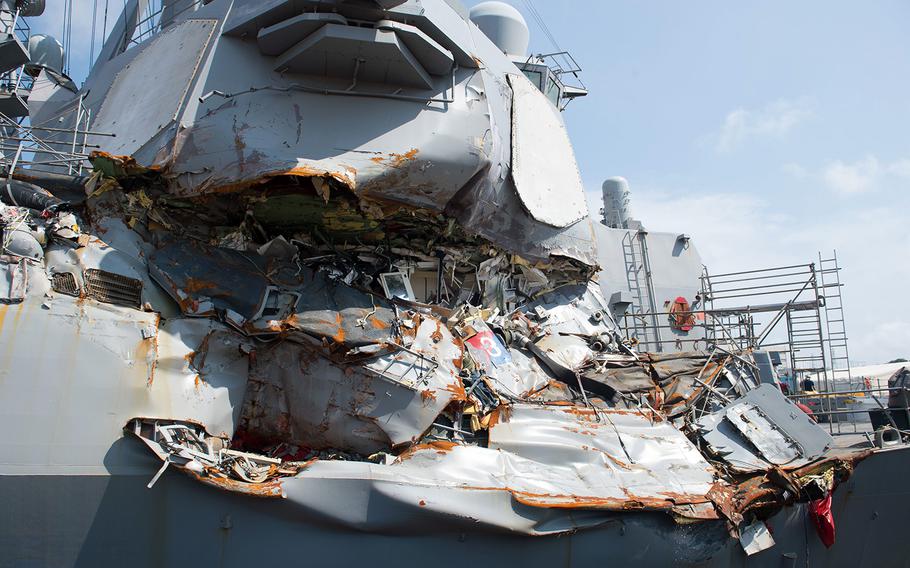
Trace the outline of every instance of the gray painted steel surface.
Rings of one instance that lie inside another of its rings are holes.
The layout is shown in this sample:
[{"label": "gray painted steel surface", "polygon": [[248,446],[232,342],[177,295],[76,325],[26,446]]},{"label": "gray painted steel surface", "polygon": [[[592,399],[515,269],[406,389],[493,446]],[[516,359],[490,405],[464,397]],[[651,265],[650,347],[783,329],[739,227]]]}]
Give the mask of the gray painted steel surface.
[{"label": "gray painted steel surface", "polygon": [[[907,496],[883,494],[888,469],[908,467],[906,447],[874,453],[830,451],[827,435],[761,380],[744,355],[637,352],[611,317],[606,298],[623,289],[615,256],[631,232],[591,226],[575,158],[557,108],[453,2],[436,1],[217,0],[180,12],[180,2],[168,2],[160,31],[131,44],[146,2],[130,1],[80,93],[42,70],[32,124],[55,121],[86,105],[93,129],[118,136],[92,138],[106,151],[92,155],[93,174],[69,182],[86,190],[81,206],[57,204],[40,211],[5,203],[0,210],[7,231],[0,263],[8,292],[0,301],[0,496],[8,511],[0,520],[0,565],[39,566],[316,564],[463,565],[469,559],[537,566],[591,566],[613,557],[646,565],[780,565],[782,559],[830,566],[898,559],[901,549],[859,548],[870,517],[900,523]],[[664,233],[643,237],[650,311],[688,292],[698,255],[689,245]],[[804,502],[832,493],[843,536],[835,550],[825,551],[808,527]],[[767,526],[777,544],[760,552],[730,535]],[[731,476],[725,442],[754,467],[742,478]]]}]

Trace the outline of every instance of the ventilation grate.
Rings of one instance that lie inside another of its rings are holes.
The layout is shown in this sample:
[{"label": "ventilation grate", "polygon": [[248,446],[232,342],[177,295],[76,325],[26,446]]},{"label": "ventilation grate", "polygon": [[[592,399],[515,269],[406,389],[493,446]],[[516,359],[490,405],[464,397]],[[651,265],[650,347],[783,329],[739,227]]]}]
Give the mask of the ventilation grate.
[{"label": "ventilation grate", "polygon": [[102,302],[140,308],[142,285],[141,281],[105,271],[94,269],[88,269],[84,271],[86,296]]},{"label": "ventilation grate", "polygon": [[79,296],[80,290],[73,274],[69,273],[57,273],[52,276],[52,286],[53,290],[59,293],[74,296]]}]

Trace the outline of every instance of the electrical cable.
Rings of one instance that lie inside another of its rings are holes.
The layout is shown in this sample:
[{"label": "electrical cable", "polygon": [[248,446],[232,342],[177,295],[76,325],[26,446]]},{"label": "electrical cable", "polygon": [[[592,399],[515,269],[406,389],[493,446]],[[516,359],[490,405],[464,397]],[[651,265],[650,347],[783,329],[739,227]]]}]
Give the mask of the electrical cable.
[{"label": "electrical cable", "polygon": [[104,44],[107,36],[107,24],[108,16],[109,0],[105,0],[103,20],[102,38],[101,43]]},{"label": "electrical cable", "polygon": [[96,40],[96,30],[98,6],[98,0],[93,0],[92,23],[90,41],[90,54],[88,62],[88,70],[90,73],[94,60],[94,52]]},{"label": "electrical cable", "polygon": [[526,5],[528,11],[546,37],[547,37],[556,52],[561,52],[563,51],[558,44],[543,18],[533,5],[531,0],[524,0],[524,4]]}]

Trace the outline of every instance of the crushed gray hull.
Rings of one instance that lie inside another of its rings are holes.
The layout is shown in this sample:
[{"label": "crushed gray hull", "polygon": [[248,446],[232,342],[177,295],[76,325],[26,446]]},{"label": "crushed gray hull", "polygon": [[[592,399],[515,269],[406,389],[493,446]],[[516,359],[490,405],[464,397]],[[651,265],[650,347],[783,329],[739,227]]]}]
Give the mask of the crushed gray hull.
[{"label": "crushed gray hull", "polygon": [[[484,563],[526,567],[647,566],[882,566],[907,566],[910,561],[894,543],[906,521],[907,487],[891,481],[910,475],[910,447],[878,452],[861,463],[853,477],[835,493],[833,509],[839,541],[832,549],[823,548],[801,505],[786,509],[770,520],[777,546],[747,558],[736,541],[728,538],[723,522],[679,525],[660,513],[623,513],[601,527],[561,536],[529,537],[476,531],[467,526],[461,531],[423,535],[379,535],[352,531],[301,515],[279,502],[229,494],[213,488],[202,488],[186,476],[174,471],[167,473],[151,491],[145,488],[149,475],[92,475],[0,476],[0,497],[6,510],[0,522],[0,566],[98,567],[128,564],[137,568],[185,565],[236,567],[277,563],[287,566],[464,566],[466,558],[484,558]],[[136,452],[136,468],[151,472],[156,466],[154,460]],[[130,443],[121,439],[111,451]],[[374,514],[384,514],[379,503]]]}]

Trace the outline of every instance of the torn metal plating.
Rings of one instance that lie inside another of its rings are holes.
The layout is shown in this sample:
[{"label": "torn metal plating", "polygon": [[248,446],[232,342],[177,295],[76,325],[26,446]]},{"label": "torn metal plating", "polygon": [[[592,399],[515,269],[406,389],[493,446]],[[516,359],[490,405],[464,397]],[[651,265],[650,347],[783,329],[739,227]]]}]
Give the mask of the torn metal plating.
[{"label": "torn metal plating", "polygon": [[[170,466],[219,489],[292,501],[302,511],[365,531],[402,531],[401,515],[431,518],[425,530],[448,529],[469,521],[496,530],[545,535],[594,526],[626,511],[660,511],[686,523],[721,519],[763,544],[760,520],[784,505],[825,495],[847,476],[859,456],[830,454],[830,438],[772,386],[762,385],[748,353],[637,353],[615,325],[589,269],[568,259],[532,262],[463,231],[455,220],[402,213],[369,221],[341,194],[317,195],[314,183],[288,188],[249,196],[241,212],[194,201],[178,203],[156,189],[156,173],[117,158],[98,156],[99,172],[91,179],[84,223],[64,211],[49,215],[52,239],[41,248],[50,300],[56,307],[71,301],[88,317],[107,303],[155,317],[140,333],[148,390],[143,412],[126,421],[125,432],[141,440],[163,463],[151,486]],[[284,209],[295,195],[307,204],[293,219]],[[387,515],[363,515],[378,499],[386,503]]]},{"label": "torn metal plating", "polygon": [[[200,208],[201,203],[175,204],[156,190],[153,172],[135,172],[106,155],[98,163],[120,177],[96,176],[87,210],[120,246],[133,242],[145,271],[124,264],[117,272],[137,277],[141,298],[151,299],[165,317],[154,329],[159,374],[193,373],[196,389],[228,386],[235,395],[199,400],[205,412],[185,414],[148,413],[128,421],[124,431],[142,440],[163,463],[156,477],[172,466],[209,485],[235,492],[292,500],[301,509],[362,530],[399,531],[396,509],[431,516],[436,527],[457,526],[469,517],[487,527],[531,534],[545,534],[594,526],[623,511],[662,511],[686,523],[723,519],[761,541],[760,519],[782,506],[830,492],[849,472],[858,456],[829,454],[830,439],[772,386],[761,385],[748,353],[638,354],[618,330],[588,270],[571,262],[534,263],[463,233],[456,223],[442,219],[414,224],[402,216],[376,220],[369,226],[383,237],[351,233],[353,218],[339,224],[330,219],[352,212],[343,196],[311,201],[310,221],[289,223],[260,195],[242,215]],[[381,495],[390,508],[389,517],[357,516]],[[159,357],[189,345],[181,367]],[[89,239],[76,256],[98,258]],[[174,222],[191,214],[198,216],[196,224]],[[86,302],[106,299],[82,294]],[[327,503],[326,490],[338,499]]]}]

